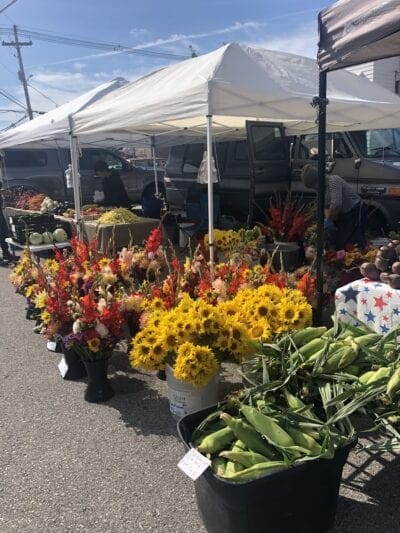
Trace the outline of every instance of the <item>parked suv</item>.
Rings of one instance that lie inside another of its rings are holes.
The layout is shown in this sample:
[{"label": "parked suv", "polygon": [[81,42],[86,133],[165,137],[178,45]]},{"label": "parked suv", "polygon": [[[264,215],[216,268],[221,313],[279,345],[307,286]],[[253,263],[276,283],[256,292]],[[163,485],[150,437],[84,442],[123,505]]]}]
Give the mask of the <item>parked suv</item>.
[{"label": "parked suv", "polygon": [[[240,220],[246,218],[249,210],[250,186],[250,178],[254,172],[254,198],[261,206],[274,190],[285,190],[289,182],[290,170],[288,150],[283,127],[278,124],[268,124],[255,122],[250,125],[253,139],[254,165],[250,164],[247,141],[242,139],[214,143],[213,153],[219,181],[214,187],[215,193],[219,195],[221,213],[234,216]],[[197,143],[176,146],[172,147],[167,161],[164,179],[167,202],[172,210],[185,210],[186,202],[194,202],[207,187],[197,183],[197,175],[205,148],[205,144]]]},{"label": "parked suv", "polygon": [[[221,212],[243,220],[249,211],[250,185],[254,174],[254,201],[265,210],[267,198],[276,192],[290,189],[295,193],[301,193],[306,200],[316,196],[304,187],[300,178],[301,168],[308,163],[315,163],[318,155],[318,134],[311,134],[285,138],[283,128],[278,124],[254,122],[248,127],[247,138],[215,143],[213,153],[220,180],[215,189],[220,196]],[[380,234],[390,229],[400,229],[400,129],[386,129],[327,134],[327,171],[339,175],[348,181],[369,206],[369,228]],[[164,178],[167,200],[171,208],[184,211],[186,202],[192,202],[206,186],[197,184],[197,175],[205,144],[188,144],[171,147]]]},{"label": "parked suv", "polygon": [[[8,188],[23,187],[45,194],[56,200],[73,200],[73,190],[66,187],[64,173],[70,162],[70,149],[41,148],[37,149],[16,148],[4,150],[2,169],[2,178],[4,187]],[[93,203],[94,192],[101,189],[101,180],[95,179],[94,166],[96,161],[105,160],[111,168],[119,171],[129,197],[134,202],[141,202],[144,197],[153,195],[155,191],[154,173],[134,166],[111,151],[98,148],[83,148],[79,163],[80,167],[82,198],[83,204]],[[163,192],[163,171],[158,172],[159,189]]]}]

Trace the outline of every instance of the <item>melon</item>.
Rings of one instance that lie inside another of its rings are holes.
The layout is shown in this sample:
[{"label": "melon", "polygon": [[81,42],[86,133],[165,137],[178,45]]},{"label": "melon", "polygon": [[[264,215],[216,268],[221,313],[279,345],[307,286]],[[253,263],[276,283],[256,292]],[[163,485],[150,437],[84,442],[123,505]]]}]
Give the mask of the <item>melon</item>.
[{"label": "melon", "polygon": [[43,233],[42,232],[43,243],[45,244],[49,244],[53,242],[53,236],[52,232],[47,231]]},{"label": "melon", "polygon": [[37,232],[34,232],[29,235],[29,240],[30,244],[34,245],[38,245],[42,244],[43,240],[42,236],[41,234]]},{"label": "melon", "polygon": [[68,236],[66,232],[63,228],[57,228],[53,233],[53,239],[57,242],[59,243],[64,242],[68,240]]}]

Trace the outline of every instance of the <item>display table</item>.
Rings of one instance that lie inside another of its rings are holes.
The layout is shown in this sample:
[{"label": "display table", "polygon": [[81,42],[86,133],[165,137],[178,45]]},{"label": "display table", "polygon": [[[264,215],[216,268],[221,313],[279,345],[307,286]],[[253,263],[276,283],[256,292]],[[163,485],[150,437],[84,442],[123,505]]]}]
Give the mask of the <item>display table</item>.
[{"label": "display table", "polygon": [[344,322],[356,325],[364,323],[378,333],[385,333],[400,323],[400,290],[392,289],[389,285],[379,282],[375,282],[364,278],[352,282],[337,289],[335,295],[335,306],[338,319]]},{"label": "display table", "polygon": [[5,240],[8,245],[12,248],[13,252],[15,248],[24,249],[29,249],[32,253],[36,253],[46,251],[54,250],[54,247],[61,249],[66,248],[71,246],[70,242],[68,241],[57,243],[59,242],[54,242],[50,244],[32,245],[27,245],[16,242],[12,238],[8,237]]},{"label": "display table", "polygon": [[83,232],[85,240],[89,242],[96,238],[98,249],[105,253],[114,254],[117,250],[130,245],[141,245],[147,238],[151,230],[157,228],[160,224],[160,219],[140,218],[137,221],[127,224],[108,225],[104,224],[99,224],[94,221],[85,221],[83,225]]}]

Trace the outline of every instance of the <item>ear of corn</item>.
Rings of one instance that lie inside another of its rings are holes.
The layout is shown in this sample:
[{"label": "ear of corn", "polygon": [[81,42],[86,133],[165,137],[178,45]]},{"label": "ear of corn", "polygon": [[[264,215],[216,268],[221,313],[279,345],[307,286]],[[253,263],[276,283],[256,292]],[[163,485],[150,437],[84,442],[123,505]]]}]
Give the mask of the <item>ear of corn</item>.
[{"label": "ear of corn", "polygon": [[244,442],[239,440],[236,440],[233,445],[231,451],[236,451],[234,452],[241,451],[248,451],[248,449]]},{"label": "ear of corn", "polygon": [[393,396],[400,388],[400,366],[396,368],[396,369],[389,380],[387,386],[386,390],[386,394],[390,397],[394,397]]},{"label": "ear of corn", "polygon": [[260,434],[264,435],[269,442],[275,445],[283,447],[294,446],[295,443],[288,433],[284,429],[280,427],[278,423],[270,417],[249,406],[242,406],[241,411],[247,420]]},{"label": "ear of corn", "polygon": [[215,457],[212,461],[212,469],[215,474],[222,477],[225,475],[226,466],[227,460],[222,457]]},{"label": "ear of corn", "polygon": [[294,428],[289,428],[288,426],[287,431],[297,445],[310,451],[312,455],[317,455],[321,453],[321,447],[313,437]]},{"label": "ear of corn", "polygon": [[382,367],[372,373],[374,374],[368,379],[367,384],[369,385],[373,383],[374,383],[380,379],[387,378],[390,376],[391,371],[390,367]]},{"label": "ear of corn", "polygon": [[383,337],[379,334],[370,333],[365,335],[359,336],[354,338],[354,342],[358,345],[362,347],[367,347],[375,344]]},{"label": "ear of corn", "polygon": [[254,465],[258,463],[267,462],[269,461],[269,458],[257,453],[248,451],[240,451],[236,452],[232,451],[220,451],[220,456],[231,461],[237,462],[241,464],[245,467],[249,467]]},{"label": "ear of corn", "polygon": [[224,477],[229,479],[231,481],[244,481],[256,478],[274,470],[288,468],[288,464],[282,461],[270,461],[263,463],[259,463],[250,467],[239,472],[233,473],[228,472],[228,475],[225,471]]},{"label": "ear of corn", "polygon": [[308,327],[296,332],[292,334],[291,338],[295,345],[299,348],[306,344],[313,339],[321,337],[327,330],[327,328],[322,326],[320,327]]},{"label": "ear of corn", "polygon": [[237,419],[232,417],[226,413],[221,413],[221,419],[231,428],[237,439],[243,441],[250,450],[272,459],[279,457],[277,453],[257,432],[254,428],[241,419]]},{"label": "ear of corn", "polygon": [[299,352],[303,357],[306,360],[317,352],[318,352],[324,348],[327,341],[321,338],[315,338],[299,348]]},{"label": "ear of corn", "polygon": [[245,469],[245,467],[240,463],[228,460],[226,463],[225,470],[223,476],[224,477],[230,477],[239,472]]},{"label": "ear of corn", "polygon": [[235,437],[233,432],[230,427],[226,427],[204,437],[200,443],[197,447],[198,451],[203,454],[210,453],[214,453],[218,452],[226,447],[229,443],[233,441]]}]

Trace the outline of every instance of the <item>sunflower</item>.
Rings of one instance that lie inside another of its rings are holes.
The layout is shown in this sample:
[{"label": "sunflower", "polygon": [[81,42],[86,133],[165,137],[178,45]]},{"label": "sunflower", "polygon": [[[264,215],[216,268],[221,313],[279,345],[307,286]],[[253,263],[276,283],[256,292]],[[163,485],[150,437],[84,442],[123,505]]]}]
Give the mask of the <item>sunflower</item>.
[{"label": "sunflower", "polygon": [[91,351],[95,353],[99,351],[100,347],[100,339],[97,337],[90,339],[87,342],[87,344],[90,350]]},{"label": "sunflower", "polygon": [[205,386],[215,374],[218,370],[219,366],[217,361],[211,349],[207,347],[195,345],[189,342],[186,342],[179,347],[174,366],[174,377],[179,380],[186,381],[197,387]]}]

